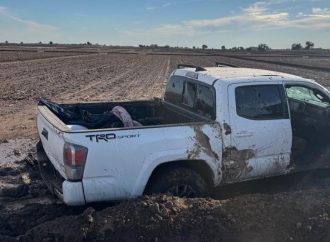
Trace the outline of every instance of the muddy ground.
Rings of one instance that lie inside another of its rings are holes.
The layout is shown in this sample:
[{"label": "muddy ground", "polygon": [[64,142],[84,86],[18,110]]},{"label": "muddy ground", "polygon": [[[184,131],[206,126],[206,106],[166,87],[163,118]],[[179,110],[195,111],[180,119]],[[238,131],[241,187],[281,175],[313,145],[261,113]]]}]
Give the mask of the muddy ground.
[{"label": "muddy ground", "polygon": [[[252,55],[247,56],[260,61],[246,60],[246,52],[234,57],[196,53],[157,53],[149,51],[127,50],[123,52],[106,49],[100,53],[90,53],[90,48],[87,53],[69,52],[64,55],[39,52],[32,57],[30,52],[6,51],[6,56],[0,57],[0,241],[172,241],[330,241],[330,170],[317,171],[228,186],[214,191],[211,198],[183,199],[167,196],[142,197],[135,200],[113,203],[92,204],[84,207],[66,207],[50,195],[40,179],[35,162],[34,146],[37,141],[35,126],[35,106],[38,98],[47,98],[61,102],[72,102],[147,99],[161,96],[168,76],[178,63],[186,63],[207,66],[214,66],[215,60],[241,66],[264,68],[291,73],[314,79],[329,88],[330,72],[312,67],[326,67],[330,59],[329,53],[308,54],[276,53],[277,57]],[[281,64],[264,63],[259,60],[275,60]],[[286,65],[286,63],[297,63],[295,67]]]}]

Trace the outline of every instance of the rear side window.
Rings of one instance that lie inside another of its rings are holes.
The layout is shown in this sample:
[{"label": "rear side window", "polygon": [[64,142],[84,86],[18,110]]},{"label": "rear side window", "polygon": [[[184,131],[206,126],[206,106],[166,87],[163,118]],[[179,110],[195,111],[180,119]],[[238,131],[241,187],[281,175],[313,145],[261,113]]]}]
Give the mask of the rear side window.
[{"label": "rear side window", "polygon": [[281,119],[288,118],[286,104],[281,87],[282,86],[276,85],[258,85],[253,86],[244,86],[235,88],[236,107],[236,111],[239,116],[249,119],[258,120]]},{"label": "rear side window", "polygon": [[165,96],[165,100],[174,104],[178,104],[177,105],[182,103],[182,97],[184,84],[184,80],[181,79],[175,76],[173,76],[169,81],[169,82],[166,89]]},{"label": "rear side window", "polygon": [[183,96],[183,104],[187,105],[188,107],[193,108],[195,107],[195,103],[197,94],[197,85],[194,83],[189,82],[185,82],[185,84]]},{"label": "rear side window", "polygon": [[196,108],[198,112],[209,118],[215,118],[214,111],[215,104],[214,101],[214,96],[210,87],[205,86],[201,85],[198,85],[197,90],[197,99]]},{"label": "rear side window", "polygon": [[178,76],[172,76],[167,86],[164,97],[165,101],[169,102],[176,105],[180,106],[188,110],[206,117],[209,118],[215,119],[215,95],[213,90],[211,86],[204,85],[192,79],[186,77]]}]

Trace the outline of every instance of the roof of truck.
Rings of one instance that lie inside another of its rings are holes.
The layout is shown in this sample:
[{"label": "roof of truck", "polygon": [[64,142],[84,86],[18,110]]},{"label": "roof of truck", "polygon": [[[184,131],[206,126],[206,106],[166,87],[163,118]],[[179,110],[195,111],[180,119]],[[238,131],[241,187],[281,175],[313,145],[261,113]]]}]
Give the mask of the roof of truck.
[{"label": "roof of truck", "polygon": [[309,81],[309,80],[301,77],[289,74],[274,71],[259,69],[247,68],[225,67],[204,67],[205,71],[198,71],[194,68],[187,68],[177,69],[174,74],[177,75],[185,76],[194,78],[211,85],[217,80],[232,81],[239,79],[246,79],[256,81],[265,81],[265,77],[271,79],[277,77],[288,80],[305,80]]}]

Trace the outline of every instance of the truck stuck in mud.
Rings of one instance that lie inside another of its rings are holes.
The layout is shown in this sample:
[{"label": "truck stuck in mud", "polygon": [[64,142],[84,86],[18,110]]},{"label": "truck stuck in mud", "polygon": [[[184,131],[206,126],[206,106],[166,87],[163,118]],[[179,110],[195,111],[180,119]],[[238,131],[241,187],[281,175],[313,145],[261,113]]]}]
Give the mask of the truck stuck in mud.
[{"label": "truck stuck in mud", "polygon": [[[47,101],[40,101],[38,107],[37,125],[40,141],[37,146],[39,166],[43,177],[50,190],[69,205],[79,205],[98,201],[119,200],[137,197],[143,194],[164,193],[187,197],[206,196],[211,189],[222,185],[305,170],[329,166],[330,156],[330,94],[327,89],[313,81],[296,76],[272,71],[245,68],[225,67],[199,67],[180,65],[170,76],[163,99],[144,101],[93,103],[59,104]],[[131,125],[127,125],[111,111],[116,107],[122,107],[131,117]]]}]

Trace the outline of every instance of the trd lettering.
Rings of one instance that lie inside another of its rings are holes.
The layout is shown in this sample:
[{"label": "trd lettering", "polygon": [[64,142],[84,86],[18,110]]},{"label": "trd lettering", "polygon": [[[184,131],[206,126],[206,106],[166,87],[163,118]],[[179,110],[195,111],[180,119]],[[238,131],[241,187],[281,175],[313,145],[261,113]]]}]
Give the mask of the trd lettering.
[{"label": "trd lettering", "polygon": [[85,136],[91,140],[89,141],[94,141],[98,142],[100,141],[104,141],[108,142],[109,140],[116,139],[116,134],[110,133],[108,134],[101,134],[91,135],[87,135]]}]

